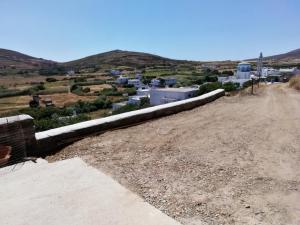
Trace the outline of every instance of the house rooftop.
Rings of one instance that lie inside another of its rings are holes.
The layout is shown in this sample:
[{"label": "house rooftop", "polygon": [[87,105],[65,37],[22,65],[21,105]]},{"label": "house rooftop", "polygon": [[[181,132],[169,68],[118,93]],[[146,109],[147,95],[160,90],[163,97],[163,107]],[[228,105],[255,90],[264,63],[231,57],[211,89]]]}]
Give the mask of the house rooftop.
[{"label": "house rooftop", "polygon": [[186,92],[195,91],[198,89],[196,88],[188,87],[184,87],[182,88],[156,88],[151,90],[154,90],[158,91],[171,92]]}]

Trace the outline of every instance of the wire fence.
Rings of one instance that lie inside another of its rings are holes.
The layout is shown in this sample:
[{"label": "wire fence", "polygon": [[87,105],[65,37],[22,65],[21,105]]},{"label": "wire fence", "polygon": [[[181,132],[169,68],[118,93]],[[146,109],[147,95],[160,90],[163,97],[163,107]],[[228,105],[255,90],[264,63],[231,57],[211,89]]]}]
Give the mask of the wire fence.
[{"label": "wire fence", "polygon": [[22,125],[20,124],[22,123],[9,121],[9,119],[7,118],[1,118],[0,121],[0,168],[21,162],[26,156],[26,145],[24,136],[25,136],[26,131],[24,131]]}]

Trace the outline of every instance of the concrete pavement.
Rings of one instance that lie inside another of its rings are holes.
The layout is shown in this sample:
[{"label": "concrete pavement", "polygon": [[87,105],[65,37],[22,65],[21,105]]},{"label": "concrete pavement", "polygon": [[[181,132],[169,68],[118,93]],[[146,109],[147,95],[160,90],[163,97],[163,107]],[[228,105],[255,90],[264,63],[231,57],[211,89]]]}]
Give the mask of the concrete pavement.
[{"label": "concrete pavement", "polygon": [[84,163],[80,158],[74,158],[72,159],[50,163],[41,160],[36,164],[29,162],[22,165],[4,168],[0,169],[0,216],[2,225],[50,225],[54,224],[73,225],[154,225],[180,225],[174,220],[144,201],[139,197],[122,186],[110,177]]}]

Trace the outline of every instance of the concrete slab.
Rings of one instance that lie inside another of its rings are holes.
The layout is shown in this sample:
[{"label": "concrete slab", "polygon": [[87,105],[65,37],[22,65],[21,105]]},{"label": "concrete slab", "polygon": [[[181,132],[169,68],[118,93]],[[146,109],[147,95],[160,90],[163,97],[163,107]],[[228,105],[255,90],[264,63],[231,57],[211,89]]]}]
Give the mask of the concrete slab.
[{"label": "concrete slab", "polygon": [[50,225],[54,224],[75,225],[154,225],[180,225],[174,220],[144,201],[139,197],[122,186],[110,177],[84,163],[80,158],[75,158],[53,163],[47,163],[40,161],[36,164],[30,163],[26,163],[22,166],[4,168],[0,170],[0,211],[1,225]]}]

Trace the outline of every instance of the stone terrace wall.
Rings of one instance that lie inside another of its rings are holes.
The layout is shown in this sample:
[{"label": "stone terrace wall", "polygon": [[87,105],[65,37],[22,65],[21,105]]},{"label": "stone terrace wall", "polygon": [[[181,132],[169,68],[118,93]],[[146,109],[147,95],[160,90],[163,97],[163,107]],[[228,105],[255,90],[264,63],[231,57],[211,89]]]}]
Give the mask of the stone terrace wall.
[{"label": "stone terrace wall", "polygon": [[12,164],[16,162],[21,161],[27,154],[29,152],[35,147],[35,132],[33,122],[33,118],[27,115],[20,115],[18,116],[13,116],[4,118],[0,118],[0,145],[2,146],[0,152],[10,147],[11,151],[9,159],[5,164]]},{"label": "stone terrace wall", "polygon": [[225,94],[224,89],[219,89],[198,97],[157,106],[134,111],[99,119],[92,120],[75,124],[62,127],[41,132],[35,134],[36,140],[36,150],[32,153],[35,155],[41,155],[57,150],[62,147],[77,140],[84,138],[88,135],[100,133],[113,129],[127,126],[131,126],[138,123],[160,117],[169,115],[194,108],[205,104],[215,100]]}]

